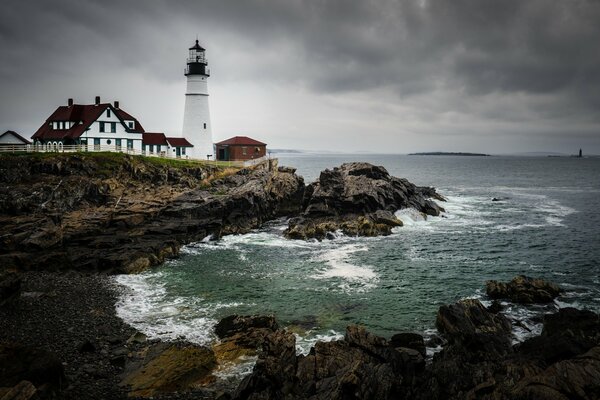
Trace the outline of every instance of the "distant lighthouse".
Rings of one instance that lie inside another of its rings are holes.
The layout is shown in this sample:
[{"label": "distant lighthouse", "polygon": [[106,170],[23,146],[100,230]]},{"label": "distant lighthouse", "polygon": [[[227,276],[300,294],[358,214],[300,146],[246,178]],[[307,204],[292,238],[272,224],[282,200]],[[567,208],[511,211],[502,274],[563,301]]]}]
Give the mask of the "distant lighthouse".
[{"label": "distant lighthouse", "polygon": [[210,74],[204,48],[200,46],[197,39],[195,45],[189,49],[189,56],[187,60],[187,66],[184,73],[187,78],[187,84],[182,135],[185,138],[193,145],[192,157],[199,159],[213,158],[213,146],[208,97],[208,86],[207,81]]}]

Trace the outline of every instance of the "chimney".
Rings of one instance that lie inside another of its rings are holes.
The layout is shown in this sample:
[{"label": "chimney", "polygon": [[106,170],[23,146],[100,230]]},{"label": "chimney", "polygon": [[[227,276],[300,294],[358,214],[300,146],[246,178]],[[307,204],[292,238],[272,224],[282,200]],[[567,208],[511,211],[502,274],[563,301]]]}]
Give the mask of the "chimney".
[{"label": "chimney", "polygon": [[119,109],[119,101],[114,101],[114,107],[115,109]]},{"label": "chimney", "polygon": [[99,105],[100,103],[100,96],[96,96],[95,99],[95,105]]},{"label": "chimney", "polygon": [[73,98],[69,98],[68,101],[68,105],[69,107],[73,106]]}]

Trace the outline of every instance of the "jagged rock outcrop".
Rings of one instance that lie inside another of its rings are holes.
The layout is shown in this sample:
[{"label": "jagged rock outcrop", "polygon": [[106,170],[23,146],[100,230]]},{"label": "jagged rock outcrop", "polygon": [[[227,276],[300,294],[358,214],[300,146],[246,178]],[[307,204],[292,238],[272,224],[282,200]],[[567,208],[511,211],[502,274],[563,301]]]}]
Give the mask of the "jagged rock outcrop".
[{"label": "jagged rock outcrop", "polygon": [[466,299],[450,305],[440,307],[435,324],[446,340],[442,350],[426,366],[423,356],[423,338],[414,333],[399,333],[388,340],[369,333],[363,326],[348,326],[344,340],[325,343],[318,342],[307,356],[295,356],[294,335],[284,330],[277,330],[265,337],[263,349],[253,373],[244,379],[233,396],[236,399],[374,399],[459,400],[470,399],[493,400],[534,400],[598,399],[600,392],[600,315],[590,311],[567,308],[545,316],[543,333],[513,347],[510,320],[499,312],[490,310],[474,299]]},{"label": "jagged rock outcrop", "polygon": [[212,235],[216,238],[228,233],[245,233],[270,219],[299,212],[305,186],[302,178],[287,170],[269,169],[269,164],[241,170],[223,169],[210,165],[179,162],[110,153],[106,154],[4,155],[0,163],[0,263],[4,268],[25,269],[74,269],[92,271],[137,272],[175,256],[181,245]]},{"label": "jagged rock outcrop", "polygon": [[538,278],[533,278],[522,275],[518,275],[509,282],[505,283],[492,280],[486,283],[486,292],[489,297],[493,299],[509,299],[516,303],[528,304],[533,303],[545,303],[552,302],[562,291],[558,285]]},{"label": "jagged rock outcrop", "polygon": [[301,216],[291,219],[285,233],[287,237],[295,239],[317,238],[322,240],[329,233],[339,230],[350,236],[373,236],[390,234],[393,227],[402,225],[401,221],[394,216],[395,211],[405,208],[413,208],[426,215],[438,215],[444,210],[429,198],[444,200],[433,188],[420,188],[404,179],[390,176],[385,168],[365,163],[346,163],[331,170],[327,169],[321,172],[319,180],[308,186],[303,200],[304,210]]}]

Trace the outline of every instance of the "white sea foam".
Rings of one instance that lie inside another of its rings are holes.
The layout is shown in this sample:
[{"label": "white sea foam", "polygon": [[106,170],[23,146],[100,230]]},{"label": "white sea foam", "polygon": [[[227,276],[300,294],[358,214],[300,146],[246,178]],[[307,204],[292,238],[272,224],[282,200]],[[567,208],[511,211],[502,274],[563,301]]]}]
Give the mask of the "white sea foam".
[{"label": "white sea foam", "polygon": [[320,269],[314,274],[310,278],[328,280],[339,278],[343,281],[337,286],[344,291],[357,291],[359,292],[369,290],[375,287],[375,284],[378,279],[378,275],[371,266],[365,265],[357,265],[350,262],[351,257],[354,253],[368,251],[368,247],[356,244],[348,244],[318,252],[310,261],[322,263],[325,263],[326,267]]},{"label": "white sea foam", "polygon": [[303,336],[295,334],[296,338],[296,353],[304,355],[308,354],[311,348],[318,342],[328,342],[336,340],[340,340],[344,338],[343,334],[334,330],[330,330],[324,333],[316,333],[312,331],[307,331],[305,335]]},{"label": "white sea foam", "polygon": [[117,275],[114,279],[119,286],[120,295],[116,305],[116,313],[124,321],[152,339],[175,340],[182,338],[194,343],[205,345],[211,342],[215,339],[213,328],[217,321],[214,317],[216,310],[224,308],[234,308],[245,304],[238,302],[208,304],[198,297],[191,297],[169,296],[164,284],[159,283],[162,273],[158,272],[133,275]]}]

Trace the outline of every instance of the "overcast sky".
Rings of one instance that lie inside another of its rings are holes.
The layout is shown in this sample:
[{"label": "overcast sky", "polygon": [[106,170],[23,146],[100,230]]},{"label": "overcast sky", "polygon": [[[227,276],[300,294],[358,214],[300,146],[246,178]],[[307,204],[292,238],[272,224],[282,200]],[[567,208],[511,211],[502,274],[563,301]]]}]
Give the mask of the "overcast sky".
[{"label": "overcast sky", "polygon": [[172,1],[1,0],[0,5],[1,91],[0,130],[13,129],[29,138],[55,108],[73,97],[77,103],[92,103],[96,94],[104,101],[120,100],[121,107],[139,119],[146,130],[176,135],[182,127],[185,86],[184,68],[188,49],[197,37],[206,49],[211,73],[209,84],[211,115],[215,142],[236,135],[253,136],[273,148],[400,153],[419,151],[477,151],[495,153],[542,151],[600,153],[600,1],[556,0],[349,1],[336,0]]}]

